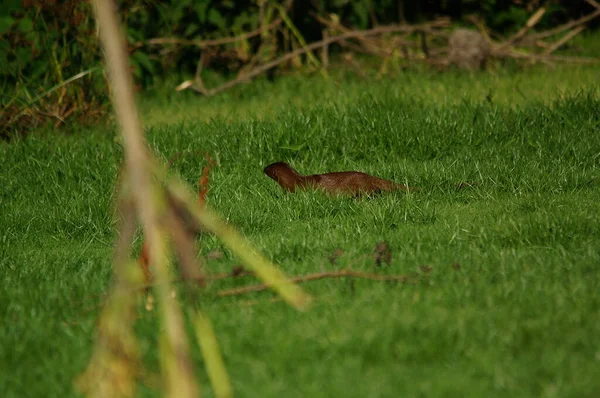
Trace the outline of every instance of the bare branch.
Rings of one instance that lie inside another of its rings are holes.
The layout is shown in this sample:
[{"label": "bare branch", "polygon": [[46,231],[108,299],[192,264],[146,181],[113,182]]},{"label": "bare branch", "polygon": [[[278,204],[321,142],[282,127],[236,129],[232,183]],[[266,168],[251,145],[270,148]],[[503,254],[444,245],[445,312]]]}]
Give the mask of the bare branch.
[{"label": "bare branch", "polygon": [[578,19],[559,26],[553,29],[548,30],[543,32],[535,33],[528,36],[528,40],[532,40],[533,41],[549,37],[573,28],[574,27],[584,24],[600,16],[600,7],[594,12]]},{"label": "bare branch", "polygon": [[527,33],[531,29],[540,21],[546,10],[542,7],[535,12],[528,20],[523,28],[522,28],[514,35],[503,43],[501,43],[497,49],[498,52],[508,47],[521,40]]},{"label": "bare branch", "polygon": [[384,33],[388,33],[413,31],[421,29],[429,29],[433,27],[444,27],[449,26],[450,22],[448,19],[441,19],[428,24],[411,26],[401,25],[390,25],[377,27],[369,30],[357,31],[350,31],[337,36],[332,36],[293,51],[265,64],[259,66],[243,75],[212,89],[206,89],[203,84],[201,79],[197,81],[200,85],[192,87],[195,91],[207,96],[212,96],[239,84],[250,80],[264,72],[275,67],[280,64],[303,54],[339,41],[351,38],[367,37]]},{"label": "bare branch", "polygon": [[[332,278],[353,278],[366,279],[378,281],[386,281],[407,282],[409,281],[409,277],[405,275],[383,275],[370,273],[366,273],[350,270],[337,271],[325,272],[294,277],[289,280],[295,283],[301,283],[318,280]],[[265,284],[259,284],[234,289],[222,290],[216,294],[220,297],[238,295],[253,292],[257,292],[269,289],[269,287]]]},{"label": "bare branch", "polygon": [[549,47],[544,53],[545,56],[549,55],[555,51],[563,45],[569,40],[573,37],[575,36],[585,29],[585,26],[581,25],[571,31],[558,41]]}]

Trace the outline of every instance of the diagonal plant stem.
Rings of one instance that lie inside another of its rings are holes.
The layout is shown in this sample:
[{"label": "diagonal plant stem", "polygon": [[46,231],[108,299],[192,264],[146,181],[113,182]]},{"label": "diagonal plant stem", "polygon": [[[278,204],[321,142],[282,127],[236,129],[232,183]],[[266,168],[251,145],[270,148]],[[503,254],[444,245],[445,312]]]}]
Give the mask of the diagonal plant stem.
[{"label": "diagonal plant stem", "polygon": [[500,44],[496,50],[498,52],[512,45],[522,39],[542,18],[546,11],[544,7],[539,8],[528,20],[523,28],[522,28],[515,34],[503,43]]},{"label": "diagonal plant stem", "polygon": [[223,361],[216,336],[209,318],[204,315],[199,309],[193,315],[193,321],[197,336],[196,336],[206,362],[206,369],[209,377],[214,388],[216,398],[231,398],[233,394],[231,383]]},{"label": "diagonal plant stem", "polygon": [[[135,389],[135,377],[139,370],[139,349],[133,329],[133,324],[135,317],[135,296],[131,294],[131,289],[139,283],[139,275],[134,274],[138,267],[132,266],[128,253],[130,247],[133,240],[136,225],[133,204],[128,195],[121,193],[119,208],[124,217],[120,223],[119,232],[115,249],[114,283],[99,320],[98,333],[91,362],[76,382],[77,387],[82,391],[94,396],[105,397],[133,396]],[[97,383],[99,379],[104,382]]]},{"label": "diagonal plant stem", "polygon": [[546,49],[546,51],[542,54],[546,56],[551,54],[558,49],[568,41],[575,36],[580,33],[586,28],[582,25],[575,28],[569,32],[563,37],[555,43]]},{"label": "diagonal plant stem", "polygon": [[[113,1],[107,0],[93,0],[94,8],[99,29],[100,40],[103,47],[109,72],[109,82],[112,87],[114,108],[121,127],[125,154],[126,182],[131,190],[133,201],[141,222],[149,249],[149,253],[158,281],[168,282],[167,255],[167,248],[163,237],[164,233],[159,224],[159,212],[166,211],[166,204],[160,188],[153,184],[149,170],[149,157],[144,142],[134,100],[131,76],[128,72],[127,57]],[[187,351],[187,341],[181,313],[175,302],[170,299],[169,283],[160,283],[156,289],[161,305],[161,314],[166,333],[161,339],[162,344],[161,348],[168,395],[180,397],[194,397],[198,395],[198,387],[193,374]]]},{"label": "diagonal plant stem", "polygon": [[[125,153],[124,189],[131,197],[130,211],[137,213],[145,236],[145,247],[157,281],[154,287],[160,306],[161,324],[164,330],[160,337],[160,356],[167,395],[173,397],[198,397],[199,389],[194,377],[182,312],[172,296],[168,263],[170,248],[175,248],[179,258],[180,272],[186,281],[196,280],[200,277],[194,255],[193,229],[186,230],[188,214],[192,215],[192,221],[215,233],[271,287],[296,308],[305,309],[310,299],[295,285],[286,279],[280,271],[260,255],[256,254],[244,239],[232,228],[222,222],[190,195],[184,184],[175,179],[167,180],[165,168],[156,162],[147,151],[141,130],[133,95],[131,76],[128,72],[126,51],[121,37],[113,2],[109,0],[93,0],[94,8],[109,72],[113,103],[121,128]],[[231,397],[231,388],[210,321],[198,311],[195,324],[199,338],[207,340],[202,343],[205,362],[215,390],[220,397]],[[95,385],[88,384],[91,396],[110,396],[111,380],[102,375]],[[109,298],[114,314],[109,320],[119,326],[120,306],[113,293]],[[126,361],[119,371],[125,373],[132,386],[132,366]],[[135,342],[131,319],[121,325],[127,329]],[[197,301],[189,282],[185,288],[191,301]],[[129,261],[126,267],[115,268],[115,272],[127,273],[134,262]],[[125,257],[126,250],[119,244],[119,257]],[[167,243],[167,235],[173,239],[171,247]],[[130,390],[117,395],[132,395]],[[101,354],[111,351],[100,349]],[[105,330],[115,325],[107,324]]]},{"label": "diagonal plant stem", "polygon": [[286,301],[291,305],[300,310],[308,308],[310,301],[310,297],[294,284],[276,267],[261,255],[253,250],[250,246],[235,229],[224,223],[206,207],[201,208],[199,204],[195,201],[182,182],[175,179],[166,182],[169,193],[180,202],[186,205],[191,217],[203,227],[218,236],[221,240],[226,245],[266,283],[266,285],[275,290]]},{"label": "diagonal plant stem", "polygon": [[36,97],[30,101],[30,106],[31,105],[37,102],[41,99],[47,96],[53,92],[67,85],[96,71],[101,70],[101,66],[97,66],[86,70],[79,73],[52,87],[43,93],[40,94]]}]

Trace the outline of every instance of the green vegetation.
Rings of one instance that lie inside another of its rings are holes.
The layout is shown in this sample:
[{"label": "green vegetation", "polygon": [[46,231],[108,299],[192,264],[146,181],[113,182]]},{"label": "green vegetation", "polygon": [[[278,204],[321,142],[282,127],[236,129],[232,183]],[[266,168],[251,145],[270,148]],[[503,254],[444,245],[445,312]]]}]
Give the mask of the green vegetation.
[{"label": "green vegetation", "polygon": [[[191,123],[208,122],[213,119],[222,119],[228,122],[276,116],[300,108],[314,108],[332,106],[353,107],[360,98],[365,99],[370,96],[379,97],[383,87],[387,87],[387,92],[404,99],[442,106],[453,106],[466,102],[491,102],[498,105],[513,107],[536,103],[551,104],[559,95],[597,87],[598,69],[597,65],[548,68],[535,67],[509,72],[499,66],[493,66],[491,71],[470,76],[460,72],[432,73],[411,70],[397,73],[395,78],[379,77],[376,70],[379,64],[372,65],[365,59],[365,78],[358,77],[344,66],[331,72],[332,78],[327,80],[320,77],[290,76],[273,84],[263,79],[252,83],[242,89],[227,91],[215,97],[205,98],[190,92],[175,92],[174,88],[180,81],[165,83],[149,96],[142,96],[140,105],[146,127],[187,121]],[[580,42],[589,49],[600,43],[600,35],[591,35]]]},{"label": "green vegetation", "polygon": [[[267,292],[217,299],[219,289],[254,283],[251,277],[215,282],[205,290],[203,307],[212,319],[238,397],[512,396],[563,396],[594,397],[600,395],[598,337],[600,333],[600,97],[597,86],[589,86],[598,69],[582,68],[468,75],[407,73],[394,80],[333,80],[288,78],[271,85],[264,82],[239,88],[212,99],[161,93],[140,100],[151,147],[164,159],[185,151],[172,165],[190,184],[196,184],[206,161],[194,151],[206,151],[218,162],[210,174],[209,203],[290,276],[337,269],[408,275],[413,283],[387,283],[359,280],[328,279],[304,285],[316,299],[311,311],[298,313]],[[114,219],[114,186],[122,153],[113,128],[100,127],[63,134],[37,133],[0,144],[0,320],[0,384],[4,397],[75,395],[72,382],[89,361],[98,312],[110,282]],[[407,195],[400,193],[369,199],[331,198],[316,192],[287,195],[261,172],[266,164],[283,159],[304,173],[354,169],[418,186],[423,190]],[[157,395],[156,315],[145,311],[140,297],[138,330],[146,363],[142,394]],[[229,272],[238,262],[225,250],[224,257],[204,260],[207,272]],[[392,266],[374,267],[374,246],[384,239],[392,251]],[[193,347],[204,396],[211,396],[197,346]],[[202,253],[223,249],[215,238],[201,238]],[[344,251],[333,265],[328,258],[337,248]],[[456,189],[463,182],[474,186]]]},{"label": "green vegetation", "polygon": [[[130,64],[138,88],[146,89],[167,79],[177,78],[181,82],[197,74],[200,57],[203,65],[201,76],[208,85],[226,76],[238,75],[241,70],[246,74],[259,65],[264,65],[295,49],[322,40],[324,27],[314,16],[330,19],[333,15],[342,26],[350,29],[365,30],[381,25],[417,23],[440,17],[452,18],[453,27],[460,25],[474,27],[472,16],[476,15],[489,28],[491,36],[498,41],[520,30],[541,5],[538,0],[498,1],[494,0],[472,1],[432,2],[426,5],[409,1],[369,0],[304,2],[289,0],[267,0],[243,2],[206,0],[121,0],[117,2],[127,41]],[[90,2],[75,0],[4,0],[0,9],[0,139],[48,126],[61,127],[84,123],[92,124],[105,117],[109,98],[105,89],[100,51]],[[543,4],[544,16],[534,28],[540,32],[593,13],[595,6],[587,2],[548,1]],[[582,47],[570,45],[589,34],[591,43],[597,42],[597,20],[590,20],[586,31],[562,45],[560,51],[579,56],[586,55]],[[268,73],[286,74],[313,65],[305,56],[278,65]],[[449,25],[446,32],[428,32],[429,48],[435,53],[449,31]],[[544,49],[551,47],[561,36],[552,35],[544,39]],[[330,59],[348,50],[332,43]],[[399,42],[389,41],[385,59],[398,48]],[[525,48],[517,50],[523,54],[539,54],[541,49]],[[589,46],[589,56],[596,56],[596,43]],[[387,65],[388,70],[399,66]],[[365,52],[352,50],[357,55]]]}]

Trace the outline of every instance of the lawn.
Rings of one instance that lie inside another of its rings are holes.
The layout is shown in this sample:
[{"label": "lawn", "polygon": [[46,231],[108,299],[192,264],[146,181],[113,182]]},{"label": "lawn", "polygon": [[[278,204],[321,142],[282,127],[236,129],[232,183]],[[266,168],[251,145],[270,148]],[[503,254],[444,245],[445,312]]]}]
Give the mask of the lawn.
[{"label": "lawn", "polygon": [[[344,269],[409,277],[407,284],[331,278],[302,285],[315,299],[311,309],[301,314],[265,292],[220,299],[215,291],[254,282],[248,277],[211,284],[204,292],[204,307],[213,320],[236,393],[240,397],[298,397],[485,396],[600,397],[600,96],[597,66],[473,74],[412,72],[386,79],[286,77],[275,83],[256,82],[212,99],[160,91],[140,100],[150,147],[164,160],[184,151],[171,167],[194,186],[206,162],[196,152],[207,151],[217,162],[210,175],[209,204],[289,275]],[[21,139],[0,143],[0,320],[0,389],[3,397],[74,397],[73,379],[84,370],[91,354],[97,318],[110,283],[115,221],[114,186],[123,152],[114,127],[99,126],[55,134],[41,131]],[[283,159],[304,173],[344,170],[359,170],[422,188],[418,192],[357,199],[328,197],[319,192],[287,194],[262,173],[263,166]],[[157,313],[146,311],[140,299],[138,333],[145,362],[139,390],[145,396],[158,396]],[[227,272],[240,263],[213,237],[199,240],[203,258],[210,251],[223,251],[223,257],[204,259],[207,271]],[[391,265],[375,267],[374,247],[385,240],[392,253]],[[204,396],[212,396],[197,346],[193,351]],[[333,263],[328,259],[336,250],[339,256]]]}]

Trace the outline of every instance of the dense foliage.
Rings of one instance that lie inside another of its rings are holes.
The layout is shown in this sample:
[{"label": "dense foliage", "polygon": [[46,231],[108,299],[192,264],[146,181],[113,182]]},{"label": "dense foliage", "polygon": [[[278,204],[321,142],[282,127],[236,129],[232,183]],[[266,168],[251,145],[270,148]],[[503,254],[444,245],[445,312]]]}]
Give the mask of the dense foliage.
[{"label": "dense foliage", "polygon": [[[481,15],[493,30],[510,31],[521,26],[540,4],[540,0],[467,0],[411,2],[407,1],[375,0],[274,1],[270,0],[219,1],[209,0],[123,0],[119,2],[128,40],[133,72],[140,88],[173,75],[188,75],[194,73],[202,50],[211,57],[206,66],[222,73],[234,70],[257,54],[256,61],[267,58],[269,54],[280,53],[289,48],[291,27],[308,42],[321,38],[321,29],[313,15],[337,14],[344,25],[362,29],[378,24],[419,21],[446,14],[457,20],[474,13]],[[87,120],[98,114],[107,98],[100,62],[100,55],[90,3],[76,0],[4,0],[0,9],[0,85],[2,89],[0,121],[4,129],[29,128],[50,121],[59,126],[67,117],[82,116]],[[175,38],[189,40],[202,40],[234,36],[253,31],[274,21],[283,13],[288,21],[281,29],[275,30],[208,51],[200,46],[162,43],[149,44],[148,40],[155,38]],[[577,17],[593,8],[584,1],[555,1],[546,2],[547,12],[540,28]]]}]

